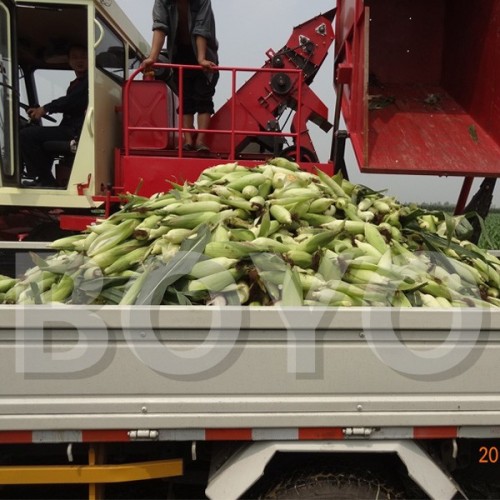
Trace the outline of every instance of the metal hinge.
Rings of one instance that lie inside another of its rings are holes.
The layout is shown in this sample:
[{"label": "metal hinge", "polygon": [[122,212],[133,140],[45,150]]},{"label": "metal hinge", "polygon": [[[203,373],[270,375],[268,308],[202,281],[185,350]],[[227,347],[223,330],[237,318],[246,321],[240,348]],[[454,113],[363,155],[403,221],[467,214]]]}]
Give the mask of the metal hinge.
[{"label": "metal hinge", "polygon": [[371,436],[371,435],[375,430],[375,428],[361,427],[351,427],[349,428],[345,428],[343,429],[343,433],[346,438],[367,437]]},{"label": "metal hinge", "polygon": [[159,436],[159,432],[160,431],[156,430],[140,429],[142,430],[133,430],[128,432],[129,437],[132,441],[141,440],[147,440],[145,441],[152,440],[150,441],[158,440]]}]

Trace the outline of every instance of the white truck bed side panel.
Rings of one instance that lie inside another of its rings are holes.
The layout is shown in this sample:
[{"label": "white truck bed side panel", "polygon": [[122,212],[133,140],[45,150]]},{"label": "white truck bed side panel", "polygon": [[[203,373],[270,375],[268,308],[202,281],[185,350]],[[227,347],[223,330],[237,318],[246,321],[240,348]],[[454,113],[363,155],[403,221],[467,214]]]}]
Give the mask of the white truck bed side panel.
[{"label": "white truck bed side panel", "polygon": [[17,306],[1,308],[0,345],[0,430],[142,429],[269,428],[320,427],[494,425],[500,419],[500,396],[496,374],[500,357],[500,311],[469,310],[458,314],[449,311],[362,309],[317,311],[233,308],[93,308],[22,308]]}]

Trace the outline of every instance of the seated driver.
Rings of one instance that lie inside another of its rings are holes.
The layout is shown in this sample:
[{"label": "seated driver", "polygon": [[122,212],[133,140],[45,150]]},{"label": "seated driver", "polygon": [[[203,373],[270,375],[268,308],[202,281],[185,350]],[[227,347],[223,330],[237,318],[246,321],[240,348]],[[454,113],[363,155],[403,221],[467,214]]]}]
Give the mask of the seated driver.
[{"label": "seated driver", "polygon": [[43,116],[54,113],[63,113],[63,118],[58,126],[29,126],[21,129],[19,137],[20,151],[25,167],[27,177],[22,180],[22,185],[28,187],[55,187],[57,183],[52,173],[54,155],[42,148],[45,142],[52,141],[70,141],[79,137],[83,124],[88,103],[88,56],[86,47],[73,45],[69,48],[68,57],[69,64],[75,73],[76,77],[70,84],[65,95],[41,107],[31,108],[27,111],[31,121],[39,121]]}]

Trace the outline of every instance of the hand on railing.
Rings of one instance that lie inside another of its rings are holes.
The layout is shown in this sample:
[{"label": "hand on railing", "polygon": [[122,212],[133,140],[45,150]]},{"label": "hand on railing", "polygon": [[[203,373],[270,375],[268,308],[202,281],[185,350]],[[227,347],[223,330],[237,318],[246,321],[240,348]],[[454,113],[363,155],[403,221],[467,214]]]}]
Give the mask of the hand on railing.
[{"label": "hand on railing", "polygon": [[156,64],[156,60],[151,57],[146,57],[148,58],[144,59],[140,67],[142,71],[144,76],[144,80],[153,80],[155,76],[154,67],[155,62]]},{"label": "hand on railing", "polygon": [[205,59],[202,59],[198,61],[198,64],[205,70],[212,70],[218,66],[213,62],[209,60]]}]

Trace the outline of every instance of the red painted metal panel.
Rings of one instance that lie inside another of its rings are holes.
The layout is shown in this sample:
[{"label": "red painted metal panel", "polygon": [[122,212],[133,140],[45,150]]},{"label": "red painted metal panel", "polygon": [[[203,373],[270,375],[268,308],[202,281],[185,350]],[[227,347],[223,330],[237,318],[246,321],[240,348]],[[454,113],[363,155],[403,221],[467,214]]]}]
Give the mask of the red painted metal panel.
[{"label": "red painted metal panel", "polygon": [[240,429],[206,429],[205,433],[205,437],[207,441],[252,441],[252,429],[248,428],[244,428]]},{"label": "red painted metal panel", "polygon": [[76,215],[61,215],[59,218],[59,224],[61,229],[71,231],[86,231],[87,227],[96,221],[96,217],[92,216]]},{"label": "red painted metal panel", "polygon": [[445,426],[441,427],[414,427],[414,439],[455,439],[458,435],[458,428],[455,426]]},{"label": "red painted metal panel", "polygon": [[341,428],[299,428],[299,440],[340,440],[344,439],[344,434]]},{"label": "red painted metal panel", "polygon": [[370,72],[369,77],[372,82],[402,84],[439,84],[441,78],[444,36],[445,5],[443,1],[435,0],[399,0],[395,2],[391,0],[365,0],[365,4],[370,8],[370,49],[369,58]]},{"label": "red painted metal panel", "polygon": [[[169,105],[167,93],[168,88],[163,81],[145,80],[136,80],[130,82],[128,89],[128,115],[129,125],[132,129],[128,131],[129,148],[134,149],[164,149],[168,147],[169,143],[168,137],[171,132],[157,130],[160,128],[165,128],[175,126],[168,119],[168,107]],[[132,130],[134,128],[154,128],[154,131],[147,130]]]},{"label": "red painted metal panel", "polygon": [[491,136],[500,146],[500,2],[496,0],[482,0],[473,4],[466,0],[454,0],[453,9],[449,9],[446,21],[446,45],[445,57],[443,61],[443,85],[449,92]]},{"label": "red painted metal panel", "polygon": [[[348,128],[350,136],[358,161],[362,165],[366,163],[365,155],[367,150],[367,94],[366,90],[367,80],[367,48],[369,23],[367,14],[362,0],[339,0],[336,15],[335,80],[337,91],[342,93],[341,107],[343,116]],[[351,71],[351,79],[348,83],[341,79],[346,67]]]},{"label": "red painted metal panel", "polygon": [[124,192],[136,192],[139,187],[139,193],[145,196],[149,196],[155,193],[169,191],[172,187],[170,182],[181,184],[186,181],[191,182],[195,181],[199,176],[203,170],[215,164],[214,159],[204,158],[183,158],[168,156],[140,156],[134,156],[122,157],[121,162],[121,174],[122,182],[121,186]]},{"label": "red painted metal panel", "polygon": [[[471,176],[498,176],[500,163],[500,1],[488,0],[472,4],[466,0],[338,0],[337,26],[336,71],[341,76],[342,65],[351,65],[353,72],[351,81],[343,86],[342,110],[360,168],[363,172],[386,173]],[[362,116],[366,116],[367,102],[369,110],[364,128]],[[362,14],[368,12],[369,16],[363,20]],[[363,77],[368,85],[363,87]]]},{"label": "red painted metal panel", "polygon": [[[369,140],[370,146],[368,163],[363,170],[371,172],[415,173],[422,174],[461,175],[468,173],[483,176],[498,175],[500,163],[500,147],[480,124],[474,121],[471,117],[452,97],[437,86],[423,85],[385,84],[384,89],[386,96],[397,96],[395,101],[382,108],[370,111],[370,123]],[[438,105],[428,104],[429,96],[440,96]]]},{"label": "red painted metal panel", "polygon": [[120,442],[131,441],[127,430],[82,430],[82,442],[93,442],[97,443],[102,442]]},{"label": "red painted metal panel", "polygon": [[32,443],[32,431],[0,431],[0,444],[21,444]]}]

